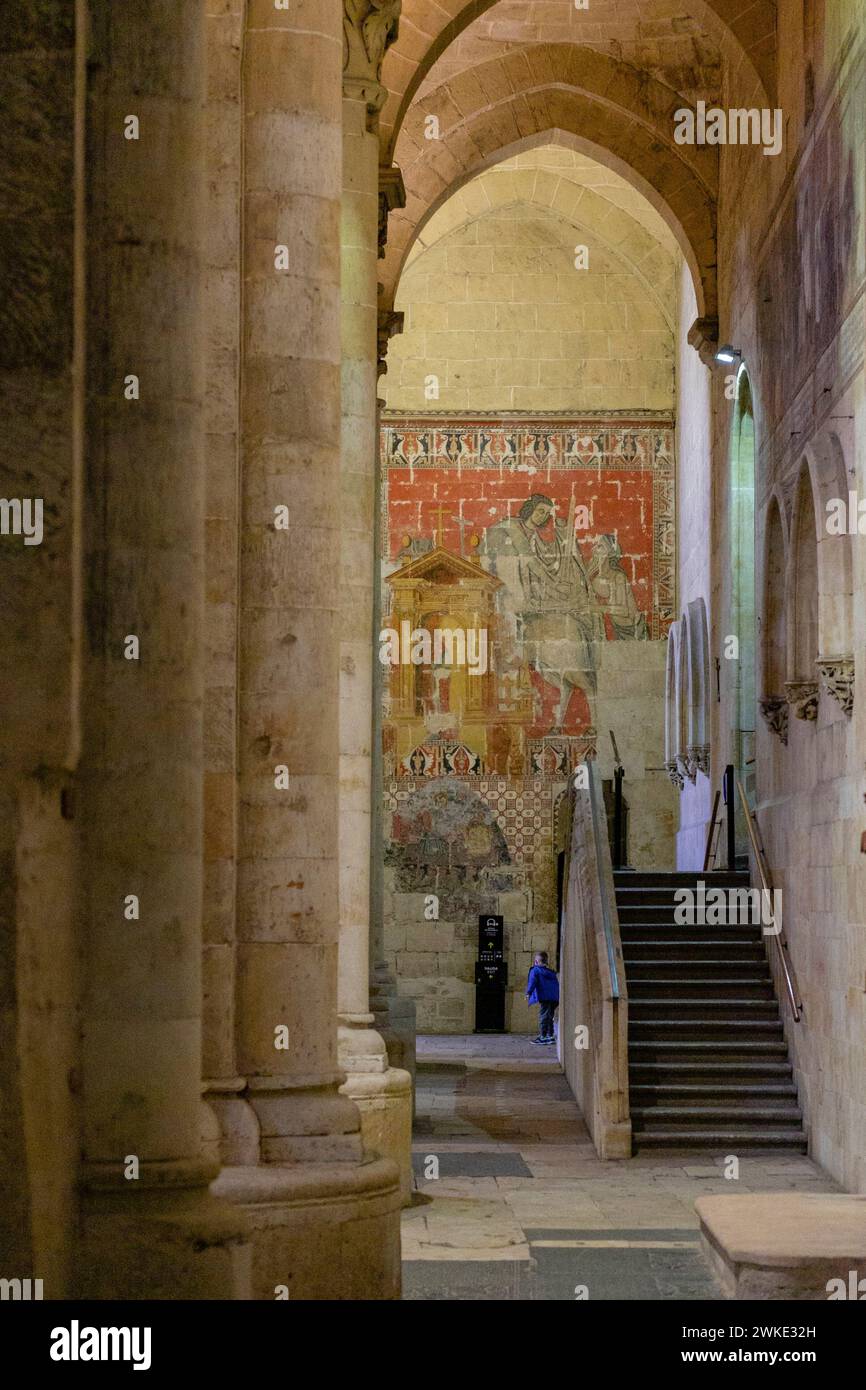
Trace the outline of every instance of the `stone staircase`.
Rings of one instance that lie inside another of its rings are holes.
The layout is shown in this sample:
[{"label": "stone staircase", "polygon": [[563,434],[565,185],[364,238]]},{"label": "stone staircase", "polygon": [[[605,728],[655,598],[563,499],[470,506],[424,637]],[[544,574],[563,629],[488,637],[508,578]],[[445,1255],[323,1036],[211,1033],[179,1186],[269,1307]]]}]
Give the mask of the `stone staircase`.
[{"label": "stone staircase", "polygon": [[678,925],[674,919],[676,888],[695,888],[699,878],[711,887],[749,887],[747,872],[680,873],[616,871],[614,879],[629,998],[629,1071],[630,1105],[635,1149],[674,1147],[772,1148],[806,1152],[806,1137],[760,925],[707,926]]}]

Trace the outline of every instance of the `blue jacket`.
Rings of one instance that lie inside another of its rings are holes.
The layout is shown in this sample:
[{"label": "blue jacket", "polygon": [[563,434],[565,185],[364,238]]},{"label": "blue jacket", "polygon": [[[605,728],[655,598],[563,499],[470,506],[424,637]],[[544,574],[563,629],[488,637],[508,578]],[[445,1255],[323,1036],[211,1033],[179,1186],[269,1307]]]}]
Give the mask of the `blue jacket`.
[{"label": "blue jacket", "polygon": [[530,1005],[539,1004],[543,1002],[559,1002],[559,985],[556,973],[547,966],[533,965],[529,973],[527,985],[527,994]]}]

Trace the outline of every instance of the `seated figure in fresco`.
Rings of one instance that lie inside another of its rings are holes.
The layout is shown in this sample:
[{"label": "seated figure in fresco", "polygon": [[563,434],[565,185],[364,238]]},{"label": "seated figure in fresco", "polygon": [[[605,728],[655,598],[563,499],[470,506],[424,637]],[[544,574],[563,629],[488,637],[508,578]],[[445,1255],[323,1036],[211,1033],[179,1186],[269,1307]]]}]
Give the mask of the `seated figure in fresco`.
[{"label": "seated figure in fresco", "polygon": [[637,608],[632,587],[625,572],[621,547],[615,535],[605,534],[599,537],[594,546],[588,569],[588,575],[600,606],[609,617],[615,638],[648,640],[648,631],[645,615]]},{"label": "seated figure in fresco", "polygon": [[603,618],[575,539],[573,498],[567,521],[554,520],[552,531],[547,526],[555,511],[553,500],[543,494],[533,494],[522,506],[518,514],[486,528],[479,554],[506,585],[509,602],[516,614],[518,642],[522,644],[526,661],[560,693],[555,727],[562,729],[573,690],[582,689],[590,698],[596,690],[595,662],[592,643],[605,637]]}]

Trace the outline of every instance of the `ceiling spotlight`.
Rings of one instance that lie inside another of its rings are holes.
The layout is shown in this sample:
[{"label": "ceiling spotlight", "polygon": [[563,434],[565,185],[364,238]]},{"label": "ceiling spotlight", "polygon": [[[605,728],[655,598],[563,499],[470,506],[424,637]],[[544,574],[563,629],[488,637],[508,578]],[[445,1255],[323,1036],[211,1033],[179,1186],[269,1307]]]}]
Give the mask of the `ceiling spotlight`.
[{"label": "ceiling spotlight", "polygon": [[715,354],[715,360],[720,363],[726,364],[730,364],[742,358],[742,354],[741,350],[735,348],[728,344],[720,347]]}]

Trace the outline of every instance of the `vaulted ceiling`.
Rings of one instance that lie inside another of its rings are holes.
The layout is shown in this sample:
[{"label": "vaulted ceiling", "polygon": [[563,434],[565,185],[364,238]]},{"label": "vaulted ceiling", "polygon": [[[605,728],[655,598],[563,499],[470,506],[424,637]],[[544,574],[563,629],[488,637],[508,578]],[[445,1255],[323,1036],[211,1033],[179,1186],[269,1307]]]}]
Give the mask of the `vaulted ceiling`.
[{"label": "vaulted ceiling", "polygon": [[585,44],[654,74],[682,93],[701,91],[721,55],[737,66],[750,69],[770,96],[775,88],[776,0],[590,0],[586,9],[577,9],[573,0],[403,0],[398,37],[386,55],[382,76],[388,95],[381,121],[383,152],[392,152],[401,117],[438,61],[445,63],[450,76],[456,63],[461,71],[479,60],[490,46],[509,46],[538,42],[567,42]]},{"label": "vaulted ceiling", "polygon": [[718,150],[675,144],[673,113],[701,98],[711,103],[721,100],[722,82],[739,104],[767,105],[775,88],[775,0],[590,0],[585,10],[570,0],[403,0],[398,35],[386,54],[381,77],[388,93],[380,115],[381,163],[399,165],[406,185],[406,207],[391,213],[387,251],[381,274],[384,304],[392,306],[400,272],[412,244],[430,217],[459,187],[484,169],[528,147],[557,140],[613,169],[644,194],[668,224],[691,270],[700,313],[711,318],[716,312],[716,213]]}]

